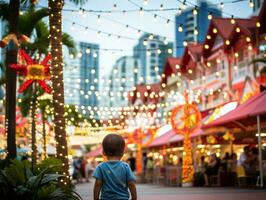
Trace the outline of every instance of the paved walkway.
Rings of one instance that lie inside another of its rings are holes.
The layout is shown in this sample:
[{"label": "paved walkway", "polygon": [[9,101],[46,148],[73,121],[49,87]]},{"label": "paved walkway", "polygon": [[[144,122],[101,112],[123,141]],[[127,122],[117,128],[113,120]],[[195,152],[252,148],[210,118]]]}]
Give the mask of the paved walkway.
[{"label": "paved walkway", "polygon": [[[222,188],[194,188],[166,187],[154,185],[139,184],[137,185],[138,195],[138,200],[252,200],[250,199],[259,200],[266,200],[266,190],[253,189],[251,190],[244,189]],[[83,183],[76,186],[77,192],[81,195],[84,200],[93,200],[92,194],[93,183]]]}]

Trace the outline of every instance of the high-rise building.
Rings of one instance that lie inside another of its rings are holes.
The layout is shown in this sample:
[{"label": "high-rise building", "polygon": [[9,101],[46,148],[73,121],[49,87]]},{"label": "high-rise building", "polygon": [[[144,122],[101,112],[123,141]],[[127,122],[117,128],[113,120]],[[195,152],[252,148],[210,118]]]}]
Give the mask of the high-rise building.
[{"label": "high-rise building", "polygon": [[63,70],[64,70],[64,81],[65,99],[65,103],[68,104],[79,106],[80,106],[80,95],[81,97],[80,91],[80,87],[79,83],[80,79],[79,67],[80,65],[80,58],[74,58],[70,59],[69,57],[65,57],[66,64]]},{"label": "high-rise building", "polygon": [[80,42],[80,54],[81,52],[80,59],[80,91],[84,91],[84,95],[81,95],[80,101],[81,105],[86,106],[97,106],[98,102],[96,94],[99,90],[99,45],[90,43]]},{"label": "high-rise building", "polygon": [[137,59],[131,56],[123,56],[118,59],[113,67],[109,78],[110,78],[109,93],[110,99],[110,106],[127,106],[128,104],[127,98],[128,96],[128,92],[132,90],[133,87],[139,83],[139,76],[140,64],[139,59]]},{"label": "high-rise building", "polygon": [[78,48],[78,54],[76,58],[72,59],[68,59],[66,66],[64,69],[65,94],[65,102],[69,104],[73,104],[75,105],[88,107],[89,106],[98,106],[97,94],[99,90],[99,45],[85,42],[80,42]]},{"label": "high-rise building", "polygon": [[253,5],[254,3],[253,9],[253,11],[256,15],[258,13],[262,5],[264,0],[253,0]]},{"label": "high-rise building", "polygon": [[197,6],[195,7],[189,7],[184,10],[179,14],[176,15],[175,20],[175,56],[179,57],[182,56],[184,50],[183,43],[184,41],[191,42],[203,42],[209,25],[210,17],[210,16],[214,17],[218,17],[222,16],[222,13],[220,9],[215,5],[205,0],[199,0]]},{"label": "high-rise building", "polygon": [[165,60],[169,57],[172,57],[173,53],[173,44],[172,42],[168,42],[162,37],[158,35],[154,35],[146,33],[140,37],[140,38],[137,45],[134,48],[134,53],[133,57],[136,59],[139,59],[140,63],[140,83],[150,84],[154,83],[158,83],[160,80],[160,76],[162,73]]}]

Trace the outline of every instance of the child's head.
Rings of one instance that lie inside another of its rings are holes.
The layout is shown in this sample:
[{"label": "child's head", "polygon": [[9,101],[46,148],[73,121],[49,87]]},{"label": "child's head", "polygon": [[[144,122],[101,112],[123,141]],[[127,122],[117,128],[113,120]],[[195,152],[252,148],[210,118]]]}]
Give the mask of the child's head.
[{"label": "child's head", "polygon": [[110,157],[122,157],[124,153],[125,146],[125,142],[122,136],[115,134],[108,134],[103,140],[102,144],[103,148],[103,152],[105,156]]}]

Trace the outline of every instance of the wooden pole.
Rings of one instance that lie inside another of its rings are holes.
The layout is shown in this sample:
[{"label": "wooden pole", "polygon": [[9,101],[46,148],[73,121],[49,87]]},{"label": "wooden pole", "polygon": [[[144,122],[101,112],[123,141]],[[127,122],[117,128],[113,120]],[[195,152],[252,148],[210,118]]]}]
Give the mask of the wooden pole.
[{"label": "wooden pole", "polygon": [[262,189],[264,185],[263,174],[263,166],[262,153],[262,149],[261,134],[260,120],[260,116],[258,114],[257,116],[257,123],[258,137],[258,141],[259,157],[259,161],[260,177],[260,186]]}]

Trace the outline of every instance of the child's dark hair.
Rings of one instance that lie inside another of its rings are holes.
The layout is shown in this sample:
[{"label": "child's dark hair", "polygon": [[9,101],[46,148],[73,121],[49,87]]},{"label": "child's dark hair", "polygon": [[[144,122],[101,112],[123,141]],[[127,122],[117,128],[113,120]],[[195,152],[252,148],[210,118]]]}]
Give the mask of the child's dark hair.
[{"label": "child's dark hair", "polygon": [[103,139],[102,146],[103,146],[103,150],[106,155],[107,156],[111,157],[112,156],[122,156],[124,153],[125,146],[125,142],[122,136],[115,134],[109,134]]}]

